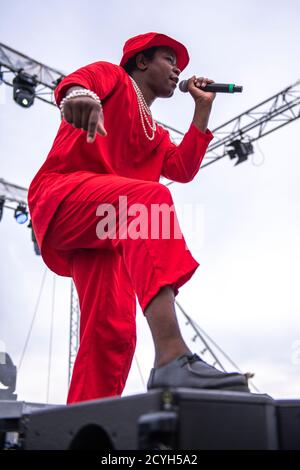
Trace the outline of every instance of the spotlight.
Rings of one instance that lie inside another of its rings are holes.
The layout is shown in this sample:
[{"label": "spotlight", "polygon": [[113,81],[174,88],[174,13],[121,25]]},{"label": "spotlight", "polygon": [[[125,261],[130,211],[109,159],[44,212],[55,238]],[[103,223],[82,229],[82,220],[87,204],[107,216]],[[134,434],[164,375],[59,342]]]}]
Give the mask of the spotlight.
[{"label": "spotlight", "polygon": [[239,164],[248,159],[248,155],[254,153],[253,148],[251,142],[243,142],[240,140],[234,140],[236,141],[232,141],[229,145],[234,148],[232,148],[228,150],[228,154],[231,159],[236,158],[237,156],[238,159],[236,163],[235,162],[235,166]]},{"label": "spotlight", "polygon": [[35,95],[35,90],[37,83],[35,77],[28,74],[24,72],[20,71],[13,80],[13,97],[17,104],[21,105],[20,106],[28,108],[33,104]]},{"label": "spotlight", "polygon": [[28,214],[27,209],[25,204],[20,203],[15,210],[14,216],[17,222],[17,223],[22,224],[26,223],[28,219]]},{"label": "spotlight", "polygon": [[2,220],[3,214],[4,205],[5,201],[5,197],[3,196],[1,196],[0,199],[0,221]]}]

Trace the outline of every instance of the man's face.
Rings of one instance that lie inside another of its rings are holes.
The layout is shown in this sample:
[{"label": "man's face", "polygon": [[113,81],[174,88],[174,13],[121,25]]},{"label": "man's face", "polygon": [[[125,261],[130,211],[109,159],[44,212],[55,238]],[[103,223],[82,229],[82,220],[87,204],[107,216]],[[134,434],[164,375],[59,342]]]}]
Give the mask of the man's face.
[{"label": "man's face", "polygon": [[170,97],[173,95],[180,72],[176,64],[176,55],[173,49],[169,47],[160,47],[155,53],[153,59],[148,62],[144,77],[147,84],[153,91],[157,97]]}]

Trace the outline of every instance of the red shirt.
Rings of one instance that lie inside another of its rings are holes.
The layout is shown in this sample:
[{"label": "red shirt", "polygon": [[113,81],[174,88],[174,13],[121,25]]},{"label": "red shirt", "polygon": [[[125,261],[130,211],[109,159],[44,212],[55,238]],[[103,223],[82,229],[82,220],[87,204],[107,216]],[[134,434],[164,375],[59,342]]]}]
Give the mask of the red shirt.
[{"label": "red shirt", "polygon": [[[117,65],[101,61],[83,67],[63,79],[55,90],[55,98],[58,105],[70,86],[78,85],[93,91],[98,95],[103,104],[104,124],[108,135],[104,137],[97,134],[95,143],[86,143],[87,133],[62,120],[54,142],[46,160],[30,184],[28,195],[28,202],[35,234],[43,256],[43,243],[47,228],[53,217],[58,206],[80,183],[99,174],[114,174],[131,178],[154,181],[158,181],[161,175],[171,180],[182,182],[191,181],[198,171],[209,143],[213,137],[208,129],[204,134],[193,123],[178,146],[171,141],[168,131],[158,124],[153,141],[146,138],[140,118],[137,97],[130,78],[124,69]],[[63,275],[70,275],[63,266],[58,265],[55,271]]]}]

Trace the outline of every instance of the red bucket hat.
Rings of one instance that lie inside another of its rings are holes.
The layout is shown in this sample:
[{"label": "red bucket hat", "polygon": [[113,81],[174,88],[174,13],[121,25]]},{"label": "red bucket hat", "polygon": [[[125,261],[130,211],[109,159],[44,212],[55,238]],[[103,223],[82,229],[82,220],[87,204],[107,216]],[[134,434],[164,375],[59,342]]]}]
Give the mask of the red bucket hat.
[{"label": "red bucket hat", "polygon": [[177,59],[177,66],[182,72],[189,62],[189,55],[187,50],[185,46],[179,42],[165,35],[154,32],[150,32],[148,33],[142,34],[131,38],[126,41],[123,48],[123,56],[121,60],[120,65],[121,66],[125,65],[128,60],[136,54],[141,51],[155,46],[169,46],[175,51]]}]

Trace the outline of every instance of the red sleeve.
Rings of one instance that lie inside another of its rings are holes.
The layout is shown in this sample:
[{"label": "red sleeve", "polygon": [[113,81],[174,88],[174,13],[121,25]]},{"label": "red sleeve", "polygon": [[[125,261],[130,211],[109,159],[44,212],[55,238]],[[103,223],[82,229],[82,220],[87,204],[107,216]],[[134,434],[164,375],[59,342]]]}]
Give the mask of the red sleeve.
[{"label": "red sleeve", "polygon": [[120,67],[114,64],[107,62],[95,62],[79,69],[68,75],[59,83],[54,92],[55,100],[58,106],[69,88],[73,86],[81,86],[95,92],[102,101],[112,91],[120,79],[121,73]]},{"label": "red sleeve", "polygon": [[179,145],[174,144],[170,139],[169,132],[166,132],[166,136],[161,145],[165,147],[163,150],[165,154],[162,168],[161,175],[171,180],[184,183],[191,181],[198,172],[208,146],[213,137],[213,135],[209,129],[204,132],[200,130],[192,123]]}]

